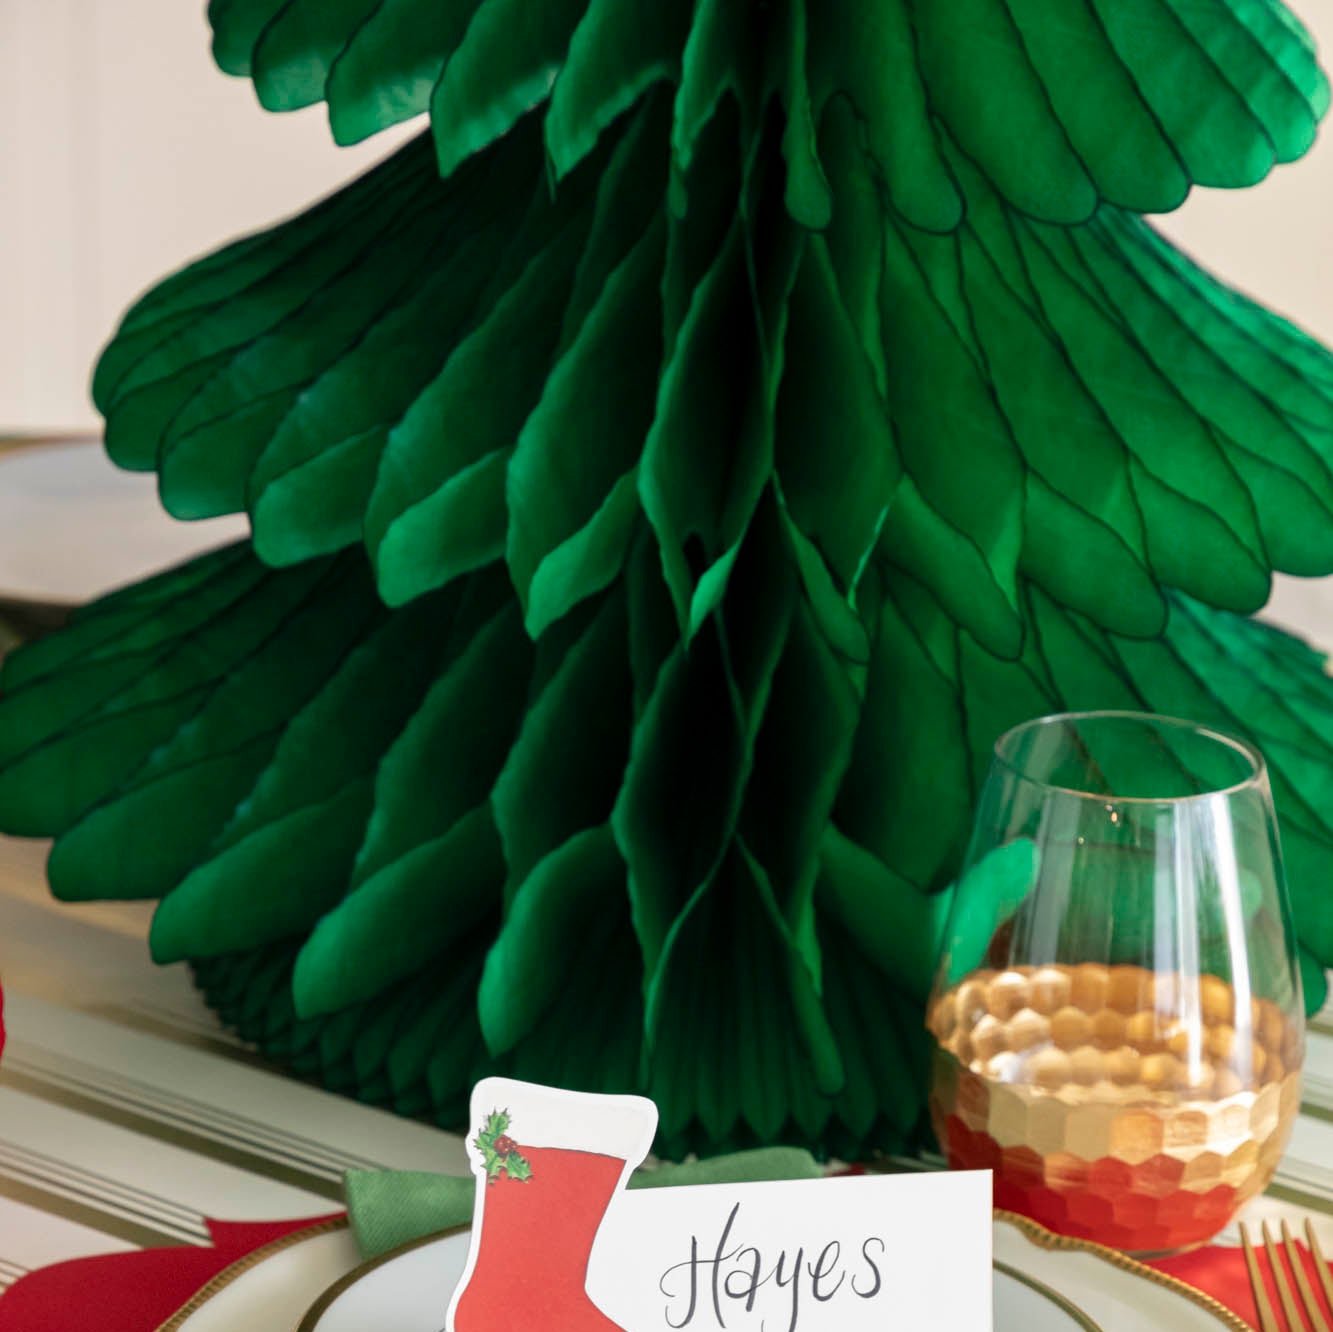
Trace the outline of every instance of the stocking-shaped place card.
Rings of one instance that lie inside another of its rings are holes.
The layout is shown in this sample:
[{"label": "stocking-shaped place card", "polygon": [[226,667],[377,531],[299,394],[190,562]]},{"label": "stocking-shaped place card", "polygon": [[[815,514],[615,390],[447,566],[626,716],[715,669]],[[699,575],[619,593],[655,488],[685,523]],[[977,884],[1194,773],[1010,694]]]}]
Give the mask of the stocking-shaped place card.
[{"label": "stocking-shaped place card", "polygon": [[624,1192],[623,1186],[650,1148],[658,1119],[652,1102],[636,1097],[583,1095],[493,1077],[478,1084],[472,1099],[471,1159],[477,1186],[470,1254],[449,1310],[447,1332],[637,1332],[687,1328],[696,1332],[871,1332],[891,1326],[948,1328],[952,1332],[983,1332],[991,1327],[991,1178],[984,1172],[701,1185]]},{"label": "stocking-shaped place card", "polygon": [[447,1332],[613,1332],[617,1325],[598,1308],[587,1291],[587,1274],[594,1243],[611,1201],[649,1151],[656,1131],[657,1111],[652,1102],[638,1097],[579,1094],[492,1077],[477,1084],[471,1099],[470,1159],[477,1182],[471,1245],[467,1265],[450,1309]]}]

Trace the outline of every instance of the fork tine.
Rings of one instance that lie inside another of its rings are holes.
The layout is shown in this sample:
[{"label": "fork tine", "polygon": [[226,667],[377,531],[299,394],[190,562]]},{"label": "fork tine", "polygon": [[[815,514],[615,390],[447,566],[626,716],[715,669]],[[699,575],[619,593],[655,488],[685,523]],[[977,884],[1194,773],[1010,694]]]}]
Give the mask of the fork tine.
[{"label": "fork tine", "polygon": [[1328,1306],[1333,1312],[1333,1278],[1330,1274],[1328,1264],[1322,1252],[1312,1221],[1308,1217],[1305,1226],[1306,1239],[1311,1252],[1315,1258],[1318,1277]]},{"label": "fork tine", "polygon": [[1260,1332],[1284,1332],[1277,1321],[1260,1272],[1256,1255],[1245,1224],[1241,1223],[1239,1231],[1251,1289],[1260,1321]]},{"label": "fork tine", "polygon": [[1311,1288],[1305,1269],[1305,1264],[1295,1244],[1287,1220],[1281,1221],[1281,1230],[1284,1249],[1304,1305],[1306,1314],[1313,1332],[1330,1332],[1330,1327],[1321,1310],[1316,1296]]},{"label": "fork tine", "polygon": [[1277,1253],[1268,1223],[1264,1221],[1261,1231],[1266,1253],[1280,1301],[1284,1310],[1291,1332],[1304,1332],[1304,1323],[1296,1306],[1292,1292],[1280,1259]]}]

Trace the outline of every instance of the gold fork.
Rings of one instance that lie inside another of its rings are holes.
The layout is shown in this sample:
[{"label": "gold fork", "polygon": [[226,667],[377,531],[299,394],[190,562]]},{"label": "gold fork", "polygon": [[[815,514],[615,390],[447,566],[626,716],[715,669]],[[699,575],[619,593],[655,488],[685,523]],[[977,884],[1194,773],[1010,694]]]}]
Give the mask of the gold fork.
[{"label": "gold fork", "polygon": [[[1244,1224],[1240,1225],[1240,1235],[1250,1284],[1260,1320],[1260,1332],[1305,1332],[1308,1323],[1302,1319],[1267,1222],[1262,1225],[1262,1239],[1281,1305],[1285,1314],[1286,1326],[1276,1317],[1260,1272],[1256,1251]],[[1280,1224],[1283,1247],[1300,1295],[1311,1332],[1332,1332],[1307,1277],[1303,1260],[1295,1246],[1289,1226],[1285,1220]],[[1307,1243],[1316,1262],[1316,1269],[1325,1298],[1333,1310],[1333,1282],[1311,1222],[1307,1219],[1305,1229]]]}]

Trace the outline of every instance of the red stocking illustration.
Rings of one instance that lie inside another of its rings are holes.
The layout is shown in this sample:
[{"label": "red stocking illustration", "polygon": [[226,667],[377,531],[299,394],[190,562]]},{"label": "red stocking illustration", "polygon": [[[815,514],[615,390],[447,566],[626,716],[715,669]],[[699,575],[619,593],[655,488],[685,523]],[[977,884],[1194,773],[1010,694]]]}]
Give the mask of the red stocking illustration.
[{"label": "red stocking illustration", "polygon": [[472,1096],[473,1133],[468,1144],[477,1186],[471,1250],[466,1271],[450,1307],[449,1332],[624,1332],[590,1300],[585,1286],[595,1238],[614,1196],[649,1150],[656,1127],[656,1107],[638,1097],[584,1095],[494,1077],[479,1083]]}]

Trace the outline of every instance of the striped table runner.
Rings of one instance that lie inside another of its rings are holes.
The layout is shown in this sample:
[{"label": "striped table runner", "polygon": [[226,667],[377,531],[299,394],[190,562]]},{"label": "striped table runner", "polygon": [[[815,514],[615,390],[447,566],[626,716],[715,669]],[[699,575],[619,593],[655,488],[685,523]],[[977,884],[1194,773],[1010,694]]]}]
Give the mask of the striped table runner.
[{"label": "striped table runner", "polygon": [[45,846],[0,839],[0,960],[9,1042],[0,1065],[0,1290],[32,1268],[69,1258],[153,1245],[208,1243],[204,1219],[276,1219],[326,1214],[339,1208],[342,1171],[354,1167],[467,1172],[462,1138],[344,1099],[278,1073],[216,1026],[181,967],[157,968],[149,961],[144,937],[148,910],[136,903],[66,907],[49,899],[42,877]]}]

